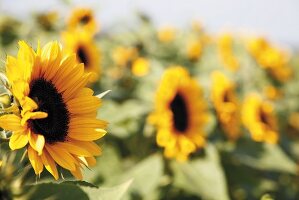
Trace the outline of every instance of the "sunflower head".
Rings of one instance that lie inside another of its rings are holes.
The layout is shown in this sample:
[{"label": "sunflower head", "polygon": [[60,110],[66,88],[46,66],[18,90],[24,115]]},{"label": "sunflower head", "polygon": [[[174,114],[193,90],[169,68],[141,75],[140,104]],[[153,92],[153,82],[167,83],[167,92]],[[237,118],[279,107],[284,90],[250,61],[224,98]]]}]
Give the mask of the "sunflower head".
[{"label": "sunflower head", "polygon": [[8,56],[6,63],[6,73],[11,86],[12,93],[19,105],[20,109],[18,113],[4,115],[0,117],[0,127],[6,130],[12,131],[9,143],[10,148],[13,150],[26,147],[29,159],[36,174],[39,175],[45,167],[57,180],[59,176],[57,167],[61,167],[67,169],[78,179],[82,179],[81,169],[85,166],[91,166],[95,164],[95,156],[100,154],[101,150],[93,141],[102,137],[105,133],[106,122],[96,119],[97,111],[102,102],[97,97],[93,96],[93,91],[85,86],[89,81],[91,74],[84,72],[84,64],[78,64],[76,58],[75,54],[68,55],[63,52],[61,46],[58,42],[51,42],[47,44],[42,48],[38,47],[36,51],[21,40],[17,57]]},{"label": "sunflower head", "polygon": [[239,67],[239,62],[235,56],[234,54],[233,47],[233,38],[231,34],[224,34],[220,36],[218,40],[218,49],[220,58],[226,68],[234,72],[238,70],[240,66]]},{"label": "sunflower head", "polygon": [[131,47],[127,47],[119,46],[115,48],[114,47],[112,54],[112,58],[115,64],[119,66],[126,66],[131,62],[138,57],[138,52],[137,48]]},{"label": "sunflower head", "polygon": [[137,59],[133,61],[131,68],[132,73],[136,76],[141,77],[147,75],[149,71],[150,63],[148,59],[142,57],[138,57]]},{"label": "sunflower head", "polygon": [[190,40],[188,44],[187,45],[187,55],[188,59],[190,59],[192,61],[197,61],[201,55],[202,53],[203,46],[201,40],[197,39],[198,40]]},{"label": "sunflower head", "polygon": [[176,32],[175,28],[171,27],[164,27],[160,29],[157,34],[158,40],[163,43],[167,43],[171,42],[175,39],[176,33]]},{"label": "sunflower head", "polygon": [[72,12],[69,18],[67,23],[68,25],[68,29],[73,30],[79,29],[83,29],[87,31],[91,34],[92,34],[96,33],[99,29],[99,27],[98,26],[92,10],[88,8],[75,8]]},{"label": "sunflower head", "polygon": [[244,126],[248,129],[251,134],[253,140],[260,142],[275,143],[278,141],[279,137],[277,121],[272,104],[264,100],[256,94],[250,94],[245,100],[242,110],[242,119]]},{"label": "sunflower head", "polygon": [[80,30],[82,31],[71,31],[63,32],[62,35],[62,39],[65,47],[65,51],[68,53],[75,53],[77,56],[77,63],[83,63],[84,65],[84,70],[87,72],[91,72],[92,76],[91,80],[92,82],[97,80],[100,74],[100,51],[96,45],[93,39],[93,37],[89,32]]},{"label": "sunflower head", "polygon": [[213,85],[212,88],[212,101],[214,105],[219,120],[221,124],[224,131],[230,139],[236,139],[240,136],[240,132],[239,109],[239,105],[237,97],[235,93],[235,84],[228,79],[225,75],[217,71],[212,74]]},{"label": "sunflower head", "polygon": [[55,11],[50,11],[52,12],[45,13],[41,13],[36,16],[36,20],[41,27],[42,28],[46,31],[53,31],[55,29],[55,25],[58,19],[58,17],[59,17],[57,12]]},{"label": "sunflower head", "polygon": [[249,51],[256,60],[259,65],[263,68],[267,70],[272,77],[281,82],[284,82],[290,79],[292,74],[292,70],[291,69],[288,65],[289,60],[289,56],[288,52],[278,48],[271,44],[266,40],[263,38],[254,38],[249,41],[247,47]]},{"label": "sunflower head", "polygon": [[161,81],[158,89],[156,93],[155,104],[155,109],[149,118],[149,122],[153,124],[157,127],[157,134],[156,138],[158,145],[165,148],[164,153],[167,158],[175,158],[178,160],[185,160],[188,158],[189,154],[204,146],[205,142],[204,131],[204,126],[207,121],[207,115],[206,104],[203,98],[201,88],[195,80],[191,78],[188,72],[183,67],[175,66],[166,70]]}]

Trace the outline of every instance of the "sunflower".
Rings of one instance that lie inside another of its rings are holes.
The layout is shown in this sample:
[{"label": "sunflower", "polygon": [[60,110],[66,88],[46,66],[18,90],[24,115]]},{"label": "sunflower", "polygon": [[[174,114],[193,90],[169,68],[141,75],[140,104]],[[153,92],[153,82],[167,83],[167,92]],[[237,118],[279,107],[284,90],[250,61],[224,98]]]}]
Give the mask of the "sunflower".
[{"label": "sunflower", "polygon": [[93,36],[86,31],[68,31],[62,33],[62,39],[64,43],[66,53],[75,53],[77,56],[77,63],[84,63],[85,71],[88,72],[92,72],[93,74],[91,81],[93,82],[97,80],[100,74],[100,51],[95,44],[94,39],[93,41]]},{"label": "sunflower", "polygon": [[200,57],[202,55],[203,47],[202,41],[198,39],[192,40],[190,40],[187,45],[187,55],[188,59],[190,59],[192,61],[197,61]]},{"label": "sunflower", "polygon": [[112,59],[116,65],[121,66],[126,66],[131,62],[138,57],[138,50],[136,48],[132,47],[127,47],[119,46],[115,48],[114,48],[111,55],[112,55]]},{"label": "sunflower", "polygon": [[142,57],[138,57],[137,59],[133,61],[131,68],[132,73],[136,76],[141,77],[147,75],[149,71],[150,63],[148,59]]},{"label": "sunflower", "polygon": [[288,65],[289,60],[289,56],[287,52],[280,49],[271,44],[266,40],[263,38],[253,38],[255,39],[250,39],[247,46],[248,50],[255,59],[262,69],[263,68],[267,70],[267,71],[272,77],[281,82],[284,82],[290,79],[292,75],[292,70]]},{"label": "sunflower", "polygon": [[67,23],[68,25],[68,29],[71,30],[78,30],[76,29],[82,30],[82,29],[89,32],[91,34],[95,34],[99,29],[99,27],[98,26],[92,10],[88,8],[75,8],[72,12],[69,18]]},{"label": "sunflower", "polygon": [[163,43],[167,43],[171,42],[175,39],[176,35],[176,31],[175,28],[168,26],[169,27],[164,27],[159,30],[157,34],[157,37],[159,41]]},{"label": "sunflower", "polygon": [[260,142],[264,141],[268,143],[277,143],[279,136],[278,130],[277,121],[272,104],[264,100],[256,94],[250,94],[245,100],[242,111],[242,120],[244,125],[248,129],[252,136],[253,140]]},{"label": "sunflower", "polygon": [[155,111],[150,115],[149,120],[150,123],[155,125],[158,129],[156,139],[158,145],[165,148],[164,155],[169,158],[175,158],[178,160],[186,160],[190,153],[194,152],[198,148],[203,147],[205,143],[204,131],[203,129],[207,119],[206,105],[203,99],[201,89],[195,80],[191,78],[189,74],[183,67],[177,66],[168,69],[164,74],[161,82],[156,94],[155,105]]},{"label": "sunflower", "polygon": [[19,49],[17,57],[8,56],[6,63],[6,71],[8,79],[11,85],[11,89],[14,96],[20,107],[20,112],[11,114],[7,114],[0,117],[0,127],[6,130],[12,131],[9,143],[10,148],[13,150],[26,147],[29,159],[36,175],[40,175],[44,167],[53,175],[55,179],[59,179],[57,165],[68,170],[78,179],[82,179],[82,175],[81,170],[83,166],[90,166],[94,165],[96,161],[94,156],[100,155],[101,149],[93,142],[105,135],[106,122],[96,119],[97,110],[101,104],[100,99],[94,96],[92,90],[85,87],[91,77],[91,73],[84,73],[84,64],[77,64],[76,58],[75,54],[66,55],[62,52],[61,45],[57,42],[51,42],[47,44],[42,48],[38,47],[36,52],[23,41],[19,41]]},{"label": "sunflower", "polygon": [[235,93],[235,84],[228,79],[225,75],[217,71],[212,74],[213,83],[212,90],[212,100],[217,113],[218,118],[221,124],[223,129],[230,139],[237,139],[240,135],[240,128],[239,113],[238,108],[239,110],[239,105],[238,100]]},{"label": "sunflower", "polygon": [[233,50],[233,40],[232,35],[228,34],[224,34],[220,36],[218,40],[218,49],[220,58],[226,68],[234,72],[238,70],[240,66],[239,62],[235,56]]}]

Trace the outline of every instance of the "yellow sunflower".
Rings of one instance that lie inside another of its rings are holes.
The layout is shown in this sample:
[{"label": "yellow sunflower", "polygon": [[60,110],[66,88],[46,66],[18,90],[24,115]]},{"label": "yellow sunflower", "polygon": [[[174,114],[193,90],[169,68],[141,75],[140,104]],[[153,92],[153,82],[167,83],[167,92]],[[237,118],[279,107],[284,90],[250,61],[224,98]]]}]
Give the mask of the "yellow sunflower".
[{"label": "yellow sunflower", "polygon": [[149,71],[150,64],[149,60],[143,57],[138,57],[137,59],[133,61],[131,68],[132,73],[136,76],[141,77],[147,75]]},{"label": "yellow sunflower", "polygon": [[19,41],[19,49],[17,57],[8,56],[6,63],[6,71],[8,79],[11,85],[11,90],[19,105],[20,109],[20,113],[8,114],[0,117],[0,127],[6,130],[12,131],[9,143],[10,148],[13,150],[26,147],[31,164],[36,174],[40,175],[44,167],[53,175],[55,179],[59,179],[57,165],[68,170],[78,179],[82,179],[81,170],[83,166],[90,166],[94,165],[96,161],[94,157],[101,154],[101,150],[93,141],[103,137],[105,133],[106,122],[96,119],[97,111],[101,104],[100,99],[94,96],[92,90],[85,87],[91,77],[91,73],[84,73],[84,64],[77,64],[76,58],[76,54],[66,55],[62,52],[61,45],[57,42],[51,42],[47,44],[42,48],[38,47],[36,52],[23,41]]},{"label": "yellow sunflower", "polygon": [[224,34],[220,36],[218,40],[218,49],[220,57],[221,60],[226,68],[234,72],[238,70],[240,66],[239,62],[234,54],[233,49],[233,39],[232,35],[228,34]]},{"label": "yellow sunflower", "polygon": [[168,26],[166,27],[164,27],[159,30],[157,34],[158,40],[163,43],[167,43],[171,42],[175,39],[176,35],[176,31],[175,28]]},{"label": "yellow sunflower", "polygon": [[136,48],[132,47],[128,47],[118,46],[119,47],[114,48],[111,55],[113,60],[116,65],[122,66],[126,66],[130,62],[138,57],[138,50]]},{"label": "yellow sunflower", "polygon": [[219,120],[221,124],[223,129],[230,139],[237,139],[240,135],[240,123],[239,116],[240,118],[239,111],[239,105],[237,97],[235,93],[235,84],[228,79],[225,75],[217,71],[212,74],[213,83],[212,90],[212,100]]},{"label": "yellow sunflower", "polygon": [[88,8],[75,8],[72,12],[69,18],[67,23],[68,25],[68,29],[71,30],[75,30],[79,29],[80,30],[82,29],[89,32],[91,34],[93,34],[100,30],[99,29],[94,14],[92,10]]},{"label": "yellow sunflower", "polygon": [[203,98],[201,89],[195,80],[191,78],[188,72],[182,67],[176,66],[168,69],[164,74],[159,87],[156,93],[155,104],[155,109],[149,118],[149,122],[157,127],[157,134],[156,138],[158,145],[165,148],[164,153],[167,158],[175,158],[182,161],[188,159],[189,154],[193,152],[198,148],[203,147],[205,143],[204,130],[204,126],[207,121],[207,116],[206,104]]},{"label": "yellow sunflower", "polygon": [[250,94],[245,100],[242,110],[242,120],[244,125],[248,129],[252,136],[253,140],[260,142],[264,141],[268,143],[277,143],[279,136],[278,130],[277,121],[272,104],[264,100],[256,94]]},{"label": "yellow sunflower", "polygon": [[199,39],[194,39],[196,40],[192,39],[194,40],[190,40],[187,45],[187,55],[188,59],[190,59],[192,61],[197,61],[200,57],[202,55],[203,47],[202,41]]},{"label": "yellow sunflower", "polygon": [[263,68],[267,70],[269,74],[279,81],[284,82],[290,79],[292,75],[292,70],[288,65],[289,59],[289,55],[287,52],[280,49],[271,44],[266,40],[263,38],[256,38],[248,40],[248,44],[247,47],[252,56],[256,59],[257,63]]},{"label": "yellow sunflower", "polygon": [[97,47],[93,39],[93,36],[86,31],[68,31],[62,33],[62,39],[64,43],[66,53],[75,53],[77,56],[77,63],[84,63],[85,71],[88,72],[92,72],[92,76],[91,81],[93,82],[97,80],[100,74],[100,51]]}]

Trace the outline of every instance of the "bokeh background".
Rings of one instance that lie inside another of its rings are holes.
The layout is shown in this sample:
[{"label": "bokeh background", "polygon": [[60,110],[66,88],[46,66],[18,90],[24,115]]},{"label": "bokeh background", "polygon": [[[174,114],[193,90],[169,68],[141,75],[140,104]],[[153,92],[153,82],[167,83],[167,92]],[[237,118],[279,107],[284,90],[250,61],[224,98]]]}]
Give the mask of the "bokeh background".
[{"label": "bokeh background", "polygon": [[[299,45],[299,1],[293,0],[257,0],[245,1],[229,0],[225,1],[215,0],[204,1],[192,0],[184,1],[174,0],[154,1],[140,0],[88,0],[84,1],[66,0],[34,0],[18,1],[0,0],[0,29],[1,59],[5,60],[8,54],[17,54],[17,40],[25,40],[34,47],[39,39],[43,44],[51,40],[61,41],[66,46],[77,39],[75,33],[73,38],[64,34],[69,29],[67,21],[75,8],[87,8],[92,10],[99,31],[86,36],[90,45],[86,46],[92,50],[90,62],[97,60],[93,69],[98,74],[90,85],[98,94],[107,90],[112,90],[103,99],[103,104],[99,112],[99,118],[109,121],[108,134],[98,142],[104,151],[96,166],[90,169],[85,169],[83,182],[69,183],[74,179],[66,172],[61,170],[65,178],[57,183],[46,172],[37,178],[26,160],[19,164],[23,151],[6,157],[10,152],[5,144],[0,144],[1,158],[11,164],[13,170],[1,169],[0,174],[6,182],[0,182],[0,194],[18,192],[18,197],[26,199],[130,199],[134,200],[177,199],[237,200],[254,199],[268,200],[273,199],[299,199],[298,159],[299,155],[299,59],[298,55]],[[175,112],[165,105],[163,94],[176,89],[171,83],[163,85],[163,79],[175,66],[182,66],[175,76],[169,78],[174,82],[182,76],[194,80],[202,92],[198,97],[192,97],[197,90],[190,89],[183,98],[192,99],[190,104],[198,111],[191,112],[198,118],[208,118],[204,123],[199,120],[198,127],[206,142],[197,144],[197,149],[192,151],[187,144],[181,148],[188,152],[187,156],[176,153],[176,149],[166,153],[165,146],[170,146],[171,137],[162,142],[156,137],[165,123],[163,112]],[[16,183],[16,175],[25,173],[23,181]],[[22,172],[21,167],[27,168]]]}]

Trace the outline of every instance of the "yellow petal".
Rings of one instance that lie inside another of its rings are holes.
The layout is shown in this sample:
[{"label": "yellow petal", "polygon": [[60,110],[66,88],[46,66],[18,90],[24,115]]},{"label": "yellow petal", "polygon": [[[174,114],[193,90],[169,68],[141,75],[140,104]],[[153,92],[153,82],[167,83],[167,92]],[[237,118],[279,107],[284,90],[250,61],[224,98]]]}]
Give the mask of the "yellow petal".
[{"label": "yellow petal", "polygon": [[21,121],[21,125],[24,126],[27,121],[27,120],[32,119],[40,119],[45,118],[49,115],[47,113],[43,112],[28,112],[26,113],[25,113]]},{"label": "yellow petal", "polygon": [[96,159],[93,157],[85,157],[85,158],[87,162],[89,167],[90,166],[91,167],[96,165]]},{"label": "yellow petal", "polygon": [[90,153],[91,153],[92,156],[97,156],[101,155],[102,151],[100,147],[94,142],[90,141],[81,141],[70,139],[69,138],[70,143],[75,144],[73,145],[84,147],[84,149],[85,149]]},{"label": "yellow petal", "polygon": [[43,151],[43,149],[45,145],[45,139],[43,135],[37,134],[31,132],[30,134],[29,132],[29,142],[31,146],[34,150],[38,152],[38,155],[41,155]]},{"label": "yellow petal", "polygon": [[24,99],[22,106],[22,110],[23,108],[22,112],[24,113],[28,111],[32,111],[37,109],[38,107],[38,106],[35,101],[33,101],[30,97],[26,96]]},{"label": "yellow petal", "polygon": [[70,153],[78,156],[92,156],[92,155],[86,148],[85,150],[85,146],[81,145],[83,146],[76,145],[75,143],[69,142],[57,142],[56,145],[57,146],[63,149],[64,149]]},{"label": "yellow petal", "polygon": [[82,88],[76,95],[76,97],[85,96],[91,96],[95,93],[94,92],[92,89],[88,88]]},{"label": "yellow petal", "polygon": [[67,88],[67,90],[63,92],[63,96],[66,102],[71,99],[75,97],[78,93],[78,91],[79,91],[89,82],[91,75],[92,74],[88,73],[84,75],[81,77],[81,81],[80,79],[76,84],[71,87]]},{"label": "yellow petal", "polygon": [[36,151],[29,146],[28,149],[28,157],[34,170],[36,175],[40,175],[40,174],[43,170],[43,166],[41,158],[39,157]]},{"label": "yellow petal", "polygon": [[14,132],[10,138],[9,143],[10,148],[13,150],[23,148],[28,142],[28,135],[22,132]]},{"label": "yellow petal", "polygon": [[107,126],[107,122],[99,119],[91,118],[78,117],[75,117],[71,118],[69,125],[70,128],[106,128]]},{"label": "yellow petal", "polygon": [[21,125],[21,118],[13,114],[7,114],[9,115],[4,115],[0,117],[0,127],[6,130],[17,131],[22,131],[24,129]]},{"label": "yellow petal", "polygon": [[28,45],[25,41],[20,41],[18,42],[19,46],[19,49],[17,57],[20,60],[25,60],[31,63],[32,64],[33,64],[35,56],[35,53],[31,47],[29,46]]},{"label": "yellow petal", "polygon": [[62,167],[71,171],[74,171],[76,167],[75,165],[76,161],[69,152],[63,149],[58,147],[58,146],[54,144],[52,145],[45,145],[46,148],[50,155],[54,160],[54,161]]},{"label": "yellow petal", "polygon": [[42,161],[46,169],[53,175],[56,180],[58,180],[59,177],[56,165],[54,161],[51,156],[50,156],[46,150],[44,151],[43,152],[41,156]]},{"label": "yellow petal", "polygon": [[83,178],[81,170],[79,166],[78,167],[77,165],[75,170],[72,170],[70,171],[75,178],[79,180],[82,180]]},{"label": "yellow petal", "polygon": [[68,136],[71,138],[78,140],[85,141],[91,141],[96,140],[102,137],[107,133],[106,131],[102,129],[84,128],[77,128],[73,129],[70,129],[69,132]]},{"label": "yellow petal", "polygon": [[[74,114],[79,113],[87,113],[92,112],[96,110],[100,107],[101,103],[101,100],[98,98],[94,96],[80,96],[82,97],[74,98],[67,102],[68,111]],[[82,106],[83,105],[85,106]]]}]

